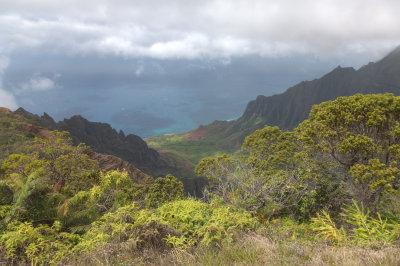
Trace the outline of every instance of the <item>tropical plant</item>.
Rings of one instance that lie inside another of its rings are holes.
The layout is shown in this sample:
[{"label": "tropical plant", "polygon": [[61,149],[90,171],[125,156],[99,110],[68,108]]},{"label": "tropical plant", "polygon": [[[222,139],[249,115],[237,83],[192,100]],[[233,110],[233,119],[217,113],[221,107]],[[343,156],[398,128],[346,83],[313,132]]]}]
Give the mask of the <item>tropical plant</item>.
[{"label": "tropical plant", "polygon": [[309,154],[316,154],[315,158],[322,162],[334,162],[336,166],[334,168],[339,178],[351,191],[354,198],[368,207],[373,208],[379,204],[384,193],[390,193],[397,189],[400,181],[399,169],[400,165],[400,97],[396,97],[391,94],[362,95],[358,94],[350,97],[340,97],[333,101],[326,102],[313,106],[308,119],[301,123],[297,129],[300,135],[300,139],[304,142]]}]

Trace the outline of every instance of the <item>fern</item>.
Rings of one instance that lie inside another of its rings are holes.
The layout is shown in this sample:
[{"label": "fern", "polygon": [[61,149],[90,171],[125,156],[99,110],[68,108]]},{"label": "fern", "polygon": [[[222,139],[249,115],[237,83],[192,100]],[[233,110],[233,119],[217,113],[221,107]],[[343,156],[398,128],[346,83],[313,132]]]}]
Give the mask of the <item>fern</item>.
[{"label": "fern", "polygon": [[341,215],[345,218],[345,221],[355,227],[352,230],[352,238],[354,242],[362,244],[376,244],[380,243],[383,244],[390,243],[394,241],[398,238],[399,230],[399,225],[397,224],[388,223],[387,219],[382,219],[381,215],[378,213],[376,218],[371,217],[369,209],[365,210],[363,205],[361,202],[361,209],[354,199],[353,200],[353,204],[348,206],[342,209],[346,212]]},{"label": "fern", "polygon": [[342,226],[339,230],[327,212],[323,211],[319,214],[317,214],[317,217],[312,219],[314,230],[319,232],[318,235],[330,240],[334,243],[340,245],[350,242],[361,245],[370,246],[384,245],[396,241],[400,236],[400,225],[396,223],[389,223],[386,219],[382,219],[381,215],[378,212],[377,218],[371,217],[369,210],[364,208],[362,203],[360,207],[353,199],[353,204],[345,207],[342,214],[346,223],[352,225],[352,227],[347,234]]},{"label": "fern", "polygon": [[312,222],[313,230],[315,231],[319,231],[318,236],[322,236],[326,239],[324,240],[329,240],[333,243],[335,244],[342,245],[346,243],[346,231],[342,228],[338,229],[335,223],[327,212],[323,211],[322,210],[322,215],[318,214],[316,218],[312,218]]}]

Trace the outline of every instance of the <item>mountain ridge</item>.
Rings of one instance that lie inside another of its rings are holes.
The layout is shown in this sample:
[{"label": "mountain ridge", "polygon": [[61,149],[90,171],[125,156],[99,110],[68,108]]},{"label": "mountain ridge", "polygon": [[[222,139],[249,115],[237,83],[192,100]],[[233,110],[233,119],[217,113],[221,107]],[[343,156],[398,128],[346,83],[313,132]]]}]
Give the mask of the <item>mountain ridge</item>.
[{"label": "mountain ridge", "polygon": [[[70,118],[57,122],[49,115],[45,113],[41,116],[31,113],[20,107],[13,113],[22,116],[37,123],[44,128],[48,128],[52,130],[60,130],[69,132],[75,145],[83,142],[89,146],[98,154],[107,155],[108,157],[103,159],[106,161],[112,161],[116,164],[120,164],[123,168],[128,166],[116,159],[121,159],[131,164],[146,174],[156,177],[166,176],[168,174],[172,174],[178,177],[183,183],[187,192],[198,196],[202,195],[202,190],[206,182],[204,178],[193,178],[196,177],[193,171],[188,171],[187,165],[181,164],[182,161],[175,158],[171,158],[149,147],[145,141],[137,135],[131,134],[126,135],[122,130],[118,132],[107,123],[95,122],[90,121],[80,115],[75,115]],[[114,158],[109,157],[114,156]]]},{"label": "mountain ridge", "polygon": [[[357,70],[352,67],[343,67],[339,66],[321,77],[310,81],[303,81],[289,88],[283,93],[270,96],[259,95],[255,100],[249,102],[242,116],[238,119],[234,121],[234,125],[252,122],[259,125],[254,127],[254,130],[266,125],[277,126],[284,130],[291,130],[297,126],[300,122],[306,119],[311,109],[312,105],[334,99],[340,96],[349,96],[358,93],[364,94],[377,93],[392,93],[396,95],[400,95],[400,46],[375,63],[371,62],[363,66]],[[228,130],[228,134],[232,134],[233,130]],[[262,121],[255,123],[257,119]]]},{"label": "mountain ridge", "polygon": [[[23,116],[40,124],[40,126],[54,130],[54,129],[68,131],[71,135],[74,144],[78,144],[82,142],[92,147],[95,152],[114,155],[133,164],[144,172],[157,176],[161,174],[168,166],[165,162],[161,160],[160,156],[157,151],[148,147],[146,143],[138,136],[131,134],[126,136],[122,131],[118,132],[107,123],[96,122],[92,122],[79,115],[75,115],[68,119],[67,118],[56,123],[53,118],[46,113],[41,116],[33,114],[20,107],[13,113]],[[158,169],[164,169],[159,172]]]},{"label": "mountain ridge", "polygon": [[[363,94],[382,93],[392,93],[400,96],[400,45],[375,63],[371,62],[361,67],[357,70],[352,67],[343,67],[339,66],[321,77],[308,81],[302,81],[282,93],[269,96],[260,95],[248,103],[241,117],[232,121],[216,121],[201,127],[202,134],[198,134],[200,128],[181,134],[154,137],[146,140],[150,147],[167,152],[177,157],[182,157],[186,151],[181,147],[194,147],[209,152],[209,156],[214,156],[226,152],[231,153],[239,149],[245,138],[256,130],[262,128],[267,125],[272,126],[277,126],[282,130],[292,130],[301,122],[306,119],[313,105],[326,101],[333,100],[340,96],[349,96],[359,93]],[[194,167],[198,162],[197,156],[186,155]],[[190,136],[197,132],[195,139]]]}]

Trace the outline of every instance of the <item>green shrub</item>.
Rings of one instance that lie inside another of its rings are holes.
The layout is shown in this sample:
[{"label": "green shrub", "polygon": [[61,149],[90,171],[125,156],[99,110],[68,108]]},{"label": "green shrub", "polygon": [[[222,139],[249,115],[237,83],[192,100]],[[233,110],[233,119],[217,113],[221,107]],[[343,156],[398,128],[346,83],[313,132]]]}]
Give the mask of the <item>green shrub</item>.
[{"label": "green shrub", "polygon": [[342,226],[339,230],[327,212],[322,212],[322,215],[317,214],[317,217],[312,219],[314,230],[320,233],[317,235],[323,236],[336,244],[354,243],[365,246],[377,246],[375,247],[386,245],[392,243],[400,238],[400,224],[388,222],[385,218],[384,220],[378,212],[376,218],[372,217],[369,210],[365,210],[363,205],[361,202],[361,208],[353,199],[353,204],[345,207],[342,214],[345,222],[350,226],[348,232],[346,233]]},{"label": "green shrub", "polygon": [[108,213],[91,225],[90,230],[85,233],[82,237],[82,241],[74,249],[77,254],[81,254],[89,252],[99,247],[111,244],[119,247],[139,249],[146,247],[162,249],[171,246],[181,249],[185,249],[199,243],[207,246],[212,243],[219,243],[223,241],[232,241],[232,236],[235,232],[246,231],[254,229],[257,224],[256,220],[252,218],[250,214],[243,210],[235,210],[230,206],[222,205],[215,201],[210,204],[204,203],[191,199],[186,200],[180,200],[167,203],[155,210],[148,209],[140,210],[133,203],[129,205],[119,208],[117,211]]},{"label": "green shrub", "polygon": [[10,187],[4,181],[0,181],[0,205],[8,205],[12,203],[13,199],[13,194],[14,194]]},{"label": "green shrub", "polygon": [[62,206],[58,210],[58,216],[62,221],[65,226],[77,231],[81,231],[86,228],[84,227],[99,218],[105,213],[114,211],[121,207],[131,203],[133,199],[133,184],[127,173],[115,171],[100,173],[99,184],[86,191],[81,191],[71,198],[66,200]]},{"label": "green shrub", "polygon": [[76,245],[80,240],[80,236],[64,232],[60,232],[61,227],[59,222],[55,222],[53,226],[41,225],[34,227],[31,223],[27,222],[25,223],[18,223],[9,225],[6,232],[0,237],[0,243],[3,247],[7,258],[24,263],[30,262],[32,265],[39,264],[54,264],[56,263],[66,256],[72,254],[72,247]]},{"label": "green shrub", "polygon": [[379,245],[391,243],[400,237],[400,224],[396,223],[397,224],[389,223],[386,219],[382,219],[381,215],[378,212],[376,218],[372,217],[369,210],[364,210],[364,206],[361,202],[361,209],[353,199],[353,205],[350,205],[343,209],[346,212],[342,214],[344,217],[346,222],[353,225],[352,232],[352,240],[357,243],[362,244]]},{"label": "green shrub", "polygon": [[157,209],[156,214],[161,220],[166,222],[179,233],[179,238],[169,238],[168,241],[174,246],[185,248],[190,246],[200,241],[203,244],[208,245],[211,243],[217,243],[223,240],[230,241],[232,238],[232,234],[236,231],[245,231],[254,229],[257,223],[255,219],[247,211],[235,209],[231,206],[219,203],[215,200],[210,204],[203,203],[192,199],[184,200],[171,202],[164,205]]},{"label": "green shrub", "polygon": [[157,178],[154,182],[149,188],[145,197],[145,201],[146,207],[152,207],[152,208],[160,206],[160,205],[170,201],[183,199],[184,195],[183,184],[175,177],[171,175],[167,175],[166,177],[162,178]]}]

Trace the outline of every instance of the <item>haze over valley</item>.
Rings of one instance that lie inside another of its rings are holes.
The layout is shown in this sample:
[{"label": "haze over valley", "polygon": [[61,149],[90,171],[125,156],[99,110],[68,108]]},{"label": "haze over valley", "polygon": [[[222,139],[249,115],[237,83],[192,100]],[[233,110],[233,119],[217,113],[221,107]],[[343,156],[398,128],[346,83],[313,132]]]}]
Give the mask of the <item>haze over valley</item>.
[{"label": "haze over valley", "polygon": [[[232,120],[241,116],[248,102],[260,95],[268,96],[283,92],[288,88],[302,81],[318,78],[338,66],[357,68],[380,59],[400,44],[399,19],[395,12],[399,7],[398,2],[354,1],[336,7],[336,3],[315,4],[311,1],[300,3],[292,1],[281,1],[269,4],[262,1],[239,1],[234,4],[229,1],[204,1],[200,4],[190,0],[184,4],[179,1],[152,1],[144,3],[119,1],[113,2],[101,1],[73,2],[67,5],[43,0],[30,2],[24,1],[1,1],[0,6],[0,82],[0,105],[15,109],[20,106],[35,114],[49,113],[56,121],[79,114],[90,120],[110,123],[113,127],[145,138],[162,134],[184,132],[218,120]],[[240,9],[240,17],[235,13]]]}]

